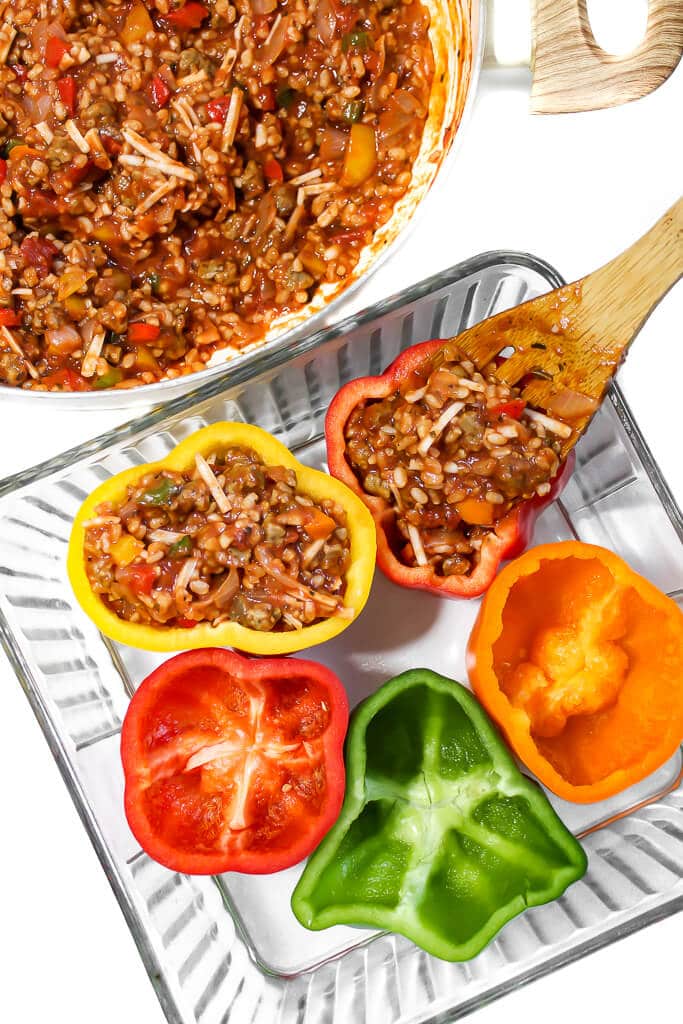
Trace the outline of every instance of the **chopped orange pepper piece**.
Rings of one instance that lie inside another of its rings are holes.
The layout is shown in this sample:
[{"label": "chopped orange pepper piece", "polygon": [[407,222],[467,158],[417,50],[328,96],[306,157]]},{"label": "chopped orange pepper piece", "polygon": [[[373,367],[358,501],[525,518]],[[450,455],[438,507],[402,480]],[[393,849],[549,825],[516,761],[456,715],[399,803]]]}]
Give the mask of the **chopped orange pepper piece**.
[{"label": "chopped orange pepper piece", "polygon": [[142,3],[136,3],[131,9],[126,17],[121,35],[122,41],[127,48],[134,43],[141,41],[150,32],[154,32],[154,25],[148,12]]},{"label": "chopped orange pepper piece", "polygon": [[114,562],[119,566],[126,566],[133,562],[144,548],[144,543],[131,536],[130,534],[126,534],[110,546],[110,554]]},{"label": "chopped orange pepper piece", "polygon": [[463,501],[456,506],[461,517],[467,524],[490,526],[493,522],[493,506],[484,499],[478,498],[471,498]]}]

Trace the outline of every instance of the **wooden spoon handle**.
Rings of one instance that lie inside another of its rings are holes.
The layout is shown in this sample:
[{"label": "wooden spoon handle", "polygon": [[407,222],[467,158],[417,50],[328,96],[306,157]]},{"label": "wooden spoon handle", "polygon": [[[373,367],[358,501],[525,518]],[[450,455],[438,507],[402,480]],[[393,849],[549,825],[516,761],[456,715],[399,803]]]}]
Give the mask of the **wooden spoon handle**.
[{"label": "wooden spoon handle", "polygon": [[[675,70],[683,52],[683,6],[679,0],[648,0],[648,19],[645,37],[633,53],[617,56],[607,53],[596,42],[591,28],[587,0],[532,0],[534,56],[532,62],[532,112],[542,114],[592,110],[628,102],[647,95],[663,83]],[[510,0],[505,0],[505,6],[510,7]]]},{"label": "wooden spoon handle", "polygon": [[623,352],[639,331],[650,314],[667,292],[683,275],[683,197],[681,197],[648,232],[623,253],[599,269],[586,276],[573,286],[580,290],[581,300],[576,307],[574,327],[578,334],[585,332],[593,338],[602,338],[611,355]]}]

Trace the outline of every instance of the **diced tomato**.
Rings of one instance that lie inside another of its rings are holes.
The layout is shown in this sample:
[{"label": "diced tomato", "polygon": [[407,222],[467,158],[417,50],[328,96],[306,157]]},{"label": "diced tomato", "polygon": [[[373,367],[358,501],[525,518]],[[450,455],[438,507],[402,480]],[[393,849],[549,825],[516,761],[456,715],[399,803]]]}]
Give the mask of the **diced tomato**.
[{"label": "diced tomato", "polygon": [[19,206],[19,212],[28,217],[49,220],[58,216],[65,210],[64,201],[48,190],[28,189]]},{"label": "diced tomato", "polygon": [[226,119],[230,103],[230,97],[226,96],[211,100],[207,104],[207,111],[210,119],[215,122],[224,124]]},{"label": "diced tomato", "polygon": [[101,131],[100,136],[104,149],[109,156],[117,156],[122,151],[123,147],[122,143],[105,132]]},{"label": "diced tomato", "polygon": [[148,85],[148,93],[152,103],[157,109],[161,109],[166,106],[172,94],[171,90],[166,82],[160,74],[155,74]]},{"label": "diced tomato", "polygon": [[274,158],[269,158],[264,165],[264,173],[266,178],[271,181],[283,181],[284,176],[282,168],[279,162]]},{"label": "diced tomato", "polygon": [[25,65],[21,64],[10,64],[10,69],[15,75],[20,82],[24,82],[27,78],[28,70]]},{"label": "diced tomato", "polygon": [[359,8],[353,3],[345,3],[340,0],[331,0],[331,4],[336,20],[336,28],[337,34],[346,34],[358,21],[360,14]]},{"label": "diced tomato", "polygon": [[5,182],[7,175],[7,160],[0,158],[0,186]]},{"label": "diced tomato", "polygon": [[361,55],[367,72],[371,79],[373,80],[381,73],[383,61],[380,54],[374,50],[368,50]]},{"label": "diced tomato", "polygon": [[209,13],[205,5],[191,0],[182,7],[164,16],[165,20],[177,27],[187,29],[196,29],[200,27],[202,23]]},{"label": "diced tomato", "polygon": [[53,68],[58,68],[65,54],[69,51],[70,47],[66,41],[58,36],[52,35],[47,40],[45,51],[45,61],[48,67]]},{"label": "diced tomato", "polygon": [[118,581],[128,586],[134,593],[146,595],[150,595],[156,576],[155,566],[142,563],[132,563],[123,567],[118,571],[117,576]]},{"label": "diced tomato", "polygon": [[276,109],[276,102],[274,89],[269,85],[261,85],[258,90],[255,97],[256,106],[265,111],[271,111]]},{"label": "diced tomato", "polygon": [[41,383],[49,386],[68,387],[71,391],[80,392],[91,390],[88,381],[75,371],[69,368],[63,368],[41,378]]},{"label": "diced tomato", "polygon": [[51,273],[53,261],[58,251],[55,245],[49,240],[36,235],[29,235],[24,238],[20,246],[20,250],[26,264],[35,268],[41,279]]},{"label": "diced tomato", "polygon": [[526,401],[520,398],[511,400],[492,407],[487,410],[487,417],[490,419],[496,419],[502,416],[507,416],[516,420],[520,418],[526,406]]},{"label": "diced tomato", "polygon": [[61,101],[65,105],[72,116],[74,115],[76,108],[77,83],[75,79],[72,75],[67,75],[57,80],[57,87]]},{"label": "diced tomato", "polygon": [[331,244],[339,244],[365,242],[368,233],[368,229],[343,229],[328,236],[328,242]]},{"label": "diced tomato", "polygon": [[52,188],[58,195],[64,195],[69,192],[76,185],[83,181],[94,167],[94,161],[88,159],[83,165],[72,163],[50,174],[49,181]]},{"label": "diced tomato", "polygon": [[6,308],[0,308],[0,326],[11,327],[17,326],[20,322],[20,318],[16,312],[12,309]]},{"label": "diced tomato", "polygon": [[198,621],[187,618],[181,618],[176,619],[174,623],[175,626],[180,628],[187,629],[193,628],[198,625]]},{"label": "diced tomato", "polygon": [[129,342],[136,343],[141,343],[152,342],[158,339],[161,332],[159,326],[139,321],[129,324],[127,334]]}]

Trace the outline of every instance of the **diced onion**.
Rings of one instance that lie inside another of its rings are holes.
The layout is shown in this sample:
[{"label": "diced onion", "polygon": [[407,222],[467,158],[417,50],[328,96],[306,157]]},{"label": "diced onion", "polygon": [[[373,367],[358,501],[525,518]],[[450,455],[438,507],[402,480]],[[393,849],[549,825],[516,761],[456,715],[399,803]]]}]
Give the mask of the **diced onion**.
[{"label": "diced onion", "polygon": [[289,24],[289,17],[278,16],[275,21],[269,35],[263,45],[258,48],[256,56],[257,63],[262,66],[268,66],[273,64],[283,51],[287,40],[287,32]]},{"label": "diced onion", "polygon": [[83,346],[83,339],[76,329],[69,325],[65,325],[59,328],[49,329],[45,332],[45,339],[47,346],[51,349],[64,354],[75,351]]},{"label": "diced onion", "polygon": [[50,116],[54,102],[48,91],[39,91],[36,95],[32,95],[26,92],[22,95],[22,103],[26,112],[33,124],[38,124],[45,121]]},{"label": "diced onion", "polygon": [[315,10],[314,18],[316,31],[321,42],[325,44],[331,43],[335,36],[337,24],[335,14],[331,4],[330,0],[319,0]]},{"label": "diced onion", "polygon": [[378,131],[381,139],[385,141],[402,132],[411,124],[420,111],[420,104],[411,93],[404,90],[398,89],[389,98],[379,118]]},{"label": "diced onion", "polygon": [[259,244],[274,223],[277,213],[276,201],[271,191],[269,191],[260,199],[256,212],[256,222],[253,239],[256,244]]},{"label": "diced onion", "polygon": [[48,38],[53,36],[65,40],[67,39],[66,32],[59,22],[55,21],[50,22],[46,17],[37,21],[31,30],[31,41],[34,51],[42,58],[45,52]]},{"label": "diced onion", "polygon": [[599,402],[595,399],[570,389],[565,389],[557,394],[552,396],[547,403],[547,411],[565,420],[571,420],[589,416],[597,409]]},{"label": "diced onion", "polygon": [[342,130],[332,127],[326,127],[323,132],[319,151],[320,159],[324,162],[331,162],[342,159],[345,154],[348,138],[348,134]]}]

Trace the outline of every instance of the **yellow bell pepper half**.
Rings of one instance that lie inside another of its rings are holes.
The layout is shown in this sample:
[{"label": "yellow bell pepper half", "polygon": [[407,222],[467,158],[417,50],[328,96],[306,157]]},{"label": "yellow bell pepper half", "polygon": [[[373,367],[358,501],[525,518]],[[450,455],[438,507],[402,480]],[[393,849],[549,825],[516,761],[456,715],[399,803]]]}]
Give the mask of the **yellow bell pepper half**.
[{"label": "yellow bell pepper half", "polygon": [[[68,549],[67,570],[75,594],[82,608],[104,635],[128,646],[164,652],[204,647],[227,646],[258,655],[274,655],[294,652],[326,641],[342,632],[359,615],[367,600],[373,577],[376,551],[375,528],[369,512],[348,487],[329,475],[302,465],[283,444],[258,427],[241,423],[222,422],[203,428],[183,441],[163,460],[129,469],[116,475],[96,488],[83,504],[75,518]],[[128,487],[147,473],[165,469],[183,472],[194,467],[196,454],[206,455],[229,446],[243,446],[253,449],[265,465],[280,465],[294,470],[297,478],[297,491],[317,501],[333,499],[345,509],[349,533],[351,562],[346,574],[345,607],[353,610],[353,616],[336,615],[296,630],[277,632],[258,631],[232,621],[224,621],[215,627],[202,621],[191,630],[129,622],[118,617],[93,590],[86,572],[84,555],[85,535],[84,523],[93,518],[99,505],[109,501],[115,506],[125,503]]]}]

